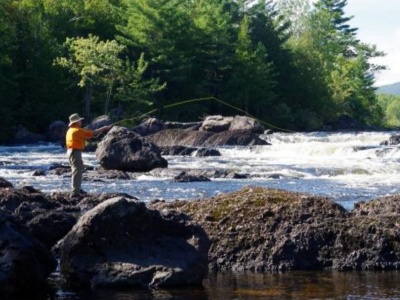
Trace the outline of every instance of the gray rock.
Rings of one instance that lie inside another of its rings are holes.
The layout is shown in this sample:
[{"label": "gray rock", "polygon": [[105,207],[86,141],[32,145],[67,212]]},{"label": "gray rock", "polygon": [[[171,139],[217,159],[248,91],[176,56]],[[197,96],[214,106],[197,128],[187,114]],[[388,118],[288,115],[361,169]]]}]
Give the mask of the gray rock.
[{"label": "gray rock", "polygon": [[248,130],[253,132],[254,133],[259,134],[263,134],[265,130],[264,126],[257,120],[246,116],[235,116],[233,119],[229,128],[229,130]]},{"label": "gray rock", "polygon": [[216,133],[225,131],[229,129],[233,120],[233,117],[225,117],[218,115],[214,116],[207,116],[199,130],[202,131],[211,132]]},{"label": "gray rock", "polygon": [[156,168],[165,168],[169,165],[166,160],[162,158],[159,149],[153,144],[145,140],[135,133],[123,127],[114,127],[106,136],[99,145],[96,151],[96,157],[102,167],[108,170],[116,170],[132,172],[146,172]]},{"label": "gray rock", "polygon": [[37,239],[50,249],[52,247],[60,240],[67,235],[67,234],[73,227],[77,221],[75,217],[70,214],[60,211],[50,211],[41,214],[35,217],[27,223],[28,228],[35,238]]},{"label": "gray rock", "polygon": [[214,149],[202,148],[198,150],[197,151],[195,154],[196,157],[216,157],[221,156],[221,154],[218,150]]},{"label": "gray rock", "polygon": [[67,124],[65,122],[61,121],[56,121],[50,124],[47,134],[47,136],[49,141],[54,143],[59,142],[61,142],[65,137],[66,132],[68,128]]},{"label": "gray rock", "polygon": [[389,137],[391,138],[387,141],[382,142],[381,145],[391,146],[398,145],[400,144],[400,135],[395,135],[391,137]]},{"label": "gray rock", "polygon": [[59,246],[61,257],[61,276],[70,285],[114,288],[119,287],[159,288],[177,286],[200,285],[207,274],[207,255],[209,247],[208,237],[200,227],[193,225],[187,216],[168,211],[155,211],[147,209],[145,204],[140,202],[123,198],[113,198],[97,206],[83,216],[69,234],[60,242]]},{"label": "gray rock", "polygon": [[187,172],[181,172],[180,174],[175,177],[174,178],[174,182],[179,182],[183,183],[192,182],[207,182],[211,181],[211,180],[203,175],[194,175]]},{"label": "gray rock", "polygon": [[134,132],[142,136],[147,136],[158,132],[167,129],[167,125],[163,122],[155,118],[150,118],[146,120],[146,121],[132,129]]},{"label": "gray rock", "polygon": [[20,224],[13,217],[0,214],[0,282],[0,295],[3,297],[21,294],[28,294],[33,291],[37,291],[43,288],[46,284],[47,278],[57,265],[56,261],[45,247],[32,236],[26,227]]},{"label": "gray rock", "polygon": [[97,117],[93,120],[92,121],[86,128],[91,129],[89,130],[94,130],[98,129],[102,127],[111,125],[113,122],[110,117],[109,117],[105,115]]},{"label": "gray rock", "polygon": [[39,177],[40,176],[46,176],[46,171],[42,169],[37,169],[39,170],[35,170],[32,175],[33,176]]}]

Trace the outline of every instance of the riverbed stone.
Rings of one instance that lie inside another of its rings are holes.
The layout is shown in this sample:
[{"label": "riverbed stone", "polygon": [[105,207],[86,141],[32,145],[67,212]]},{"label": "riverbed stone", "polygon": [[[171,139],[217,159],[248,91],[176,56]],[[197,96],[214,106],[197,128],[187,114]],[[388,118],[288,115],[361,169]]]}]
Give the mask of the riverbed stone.
[{"label": "riverbed stone", "polygon": [[34,133],[29,131],[27,128],[20,126],[17,131],[11,143],[15,145],[22,145],[33,144],[46,141],[46,137],[40,134]]},{"label": "riverbed stone", "polygon": [[0,295],[4,297],[21,294],[27,295],[33,291],[37,291],[43,288],[46,284],[47,278],[56,267],[57,263],[45,246],[39,242],[34,238],[26,227],[22,225],[9,215],[0,214]]},{"label": "riverbed stone", "polygon": [[167,161],[163,158],[161,156],[160,150],[152,143],[145,140],[134,132],[122,127],[113,127],[99,145],[96,151],[96,157],[102,167],[108,170],[116,170],[132,172],[147,172],[157,168],[166,168],[168,165]]},{"label": "riverbed stone", "polygon": [[187,216],[166,210],[161,211],[149,210],[144,203],[120,197],[108,200],[86,213],[59,245],[61,257],[61,274],[64,280],[70,285],[100,287],[125,287],[156,288],[177,286],[200,285],[207,273],[207,255],[209,247],[209,241],[205,232],[198,226],[192,223]]}]

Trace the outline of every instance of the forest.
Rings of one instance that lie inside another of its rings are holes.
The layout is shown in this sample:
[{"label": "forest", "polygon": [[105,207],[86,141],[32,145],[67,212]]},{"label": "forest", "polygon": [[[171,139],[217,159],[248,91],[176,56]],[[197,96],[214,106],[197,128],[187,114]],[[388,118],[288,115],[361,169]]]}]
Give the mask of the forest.
[{"label": "forest", "polygon": [[252,1],[244,0],[0,0],[0,83],[1,119],[0,143],[9,140],[20,125],[34,132],[44,132],[54,120],[66,120],[70,114],[77,112],[90,119],[103,114],[131,117],[159,107],[158,118],[183,121],[196,120],[209,113],[227,115],[237,113],[231,109],[212,101],[176,107],[170,110],[162,109],[165,105],[186,100],[213,96],[277,126],[297,130],[313,130],[335,120],[341,115],[348,115],[363,124],[377,126],[386,125],[385,111],[392,109],[384,99],[379,99],[375,92],[375,73],[386,68],[372,63],[370,59],[385,55],[375,47],[358,40],[357,29],[348,25],[352,17],[346,15],[347,0],[320,0],[313,4],[307,0]]}]

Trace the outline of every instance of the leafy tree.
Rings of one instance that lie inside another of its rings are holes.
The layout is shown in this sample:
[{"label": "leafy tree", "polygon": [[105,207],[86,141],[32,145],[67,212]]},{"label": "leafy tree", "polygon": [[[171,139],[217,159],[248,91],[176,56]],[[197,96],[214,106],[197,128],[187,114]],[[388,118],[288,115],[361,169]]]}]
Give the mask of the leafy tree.
[{"label": "leafy tree", "polygon": [[136,66],[130,63],[130,59],[122,60],[122,54],[125,50],[125,46],[121,45],[115,40],[100,41],[98,37],[90,35],[88,38],[76,38],[68,39],[65,43],[69,53],[69,57],[60,57],[55,60],[55,64],[66,68],[77,75],[79,79],[78,85],[86,90],[85,104],[86,110],[86,114],[90,119],[93,94],[95,89],[105,90],[105,109],[104,113],[107,114],[109,110],[110,101],[116,89],[118,100],[126,102],[127,100],[141,102],[150,103],[149,96],[153,93],[158,92],[164,89],[166,85],[159,85],[159,79],[143,80],[143,76],[148,67],[148,63],[144,59],[144,54],[141,55]]}]

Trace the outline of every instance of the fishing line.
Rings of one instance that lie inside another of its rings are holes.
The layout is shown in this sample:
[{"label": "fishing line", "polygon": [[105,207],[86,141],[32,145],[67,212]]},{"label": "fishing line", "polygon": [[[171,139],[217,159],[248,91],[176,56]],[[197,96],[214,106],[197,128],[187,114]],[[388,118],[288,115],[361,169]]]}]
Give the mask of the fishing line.
[{"label": "fishing line", "polygon": [[[284,132],[293,133],[298,133],[296,132],[288,129],[284,129],[276,126],[272,124],[255,117],[249,113],[224,101],[219,99],[215,97],[204,97],[206,98],[201,98],[188,100],[175,103],[163,106],[162,109],[167,109],[175,107],[192,103],[201,102],[206,101],[213,100],[230,108],[240,112],[256,120],[270,128],[273,128]],[[141,119],[151,114],[153,114],[159,111],[159,109],[154,109],[150,111],[139,116],[128,119],[124,119],[113,124],[113,126],[120,124],[127,121],[132,121]]]}]

